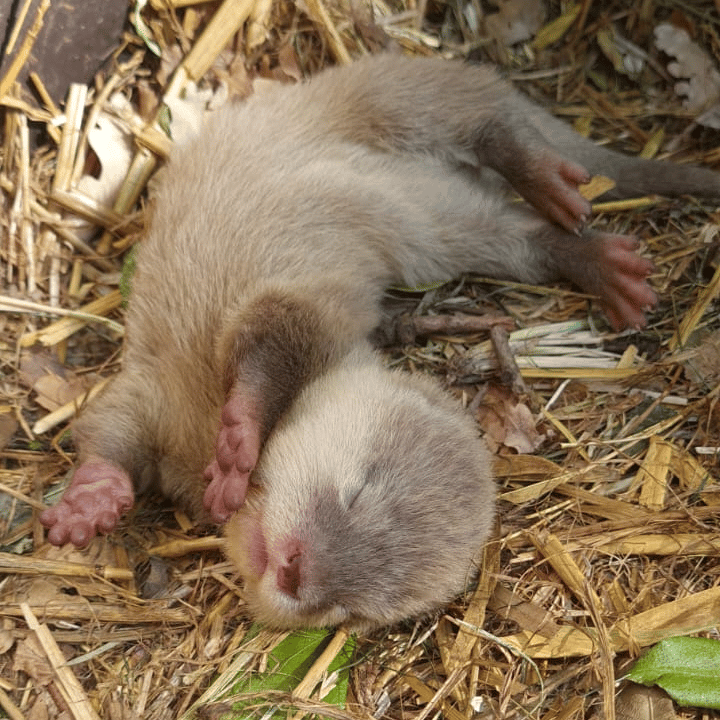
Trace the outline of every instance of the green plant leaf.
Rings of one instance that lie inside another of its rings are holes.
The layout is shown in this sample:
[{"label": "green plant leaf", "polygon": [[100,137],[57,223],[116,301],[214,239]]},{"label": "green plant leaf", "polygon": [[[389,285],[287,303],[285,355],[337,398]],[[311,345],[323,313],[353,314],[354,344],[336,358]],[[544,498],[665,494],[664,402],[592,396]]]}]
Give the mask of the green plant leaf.
[{"label": "green plant leaf", "polygon": [[661,641],[637,661],[627,676],[632,681],[645,685],[659,684],[679,705],[716,709],[720,709],[720,641],[706,638],[676,637]]},{"label": "green plant leaf", "polygon": [[[318,629],[293,632],[277,645],[268,656],[267,669],[263,674],[253,674],[242,678],[233,688],[233,694],[246,694],[256,696],[253,700],[245,702],[241,700],[233,705],[234,717],[246,719],[248,715],[244,708],[257,702],[257,695],[266,692],[279,691],[289,693],[298,685],[336,632],[332,630]],[[349,680],[350,662],[355,645],[355,639],[351,636],[328,667],[328,674],[334,681],[333,685],[322,698],[323,702],[344,708],[347,696]],[[277,720],[287,717],[288,712],[279,709],[271,716]],[[268,717],[261,712],[258,716]]]},{"label": "green plant leaf", "polygon": [[162,53],[160,47],[152,38],[152,32],[142,17],[141,12],[147,3],[147,0],[137,0],[132,11],[131,20],[140,38],[144,41],[146,45],[156,56],[160,57]]}]

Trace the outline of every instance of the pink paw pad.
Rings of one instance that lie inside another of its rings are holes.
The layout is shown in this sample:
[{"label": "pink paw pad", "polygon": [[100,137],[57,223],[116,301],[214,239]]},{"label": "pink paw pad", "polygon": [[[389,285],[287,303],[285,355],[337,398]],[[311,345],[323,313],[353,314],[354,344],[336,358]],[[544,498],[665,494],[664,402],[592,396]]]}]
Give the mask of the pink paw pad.
[{"label": "pink paw pad", "polygon": [[70,542],[78,547],[84,547],[99,533],[109,533],[115,528],[122,514],[132,507],[134,499],[132,483],[127,472],[104,460],[90,460],[77,467],[70,484],[58,505],[44,511],[40,516],[40,521],[48,530],[48,542],[59,546]]},{"label": "pink paw pad", "polygon": [[657,303],[657,296],[647,282],[647,278],[654,268],[652,262],[636,254],[640,242],[629,236],[603,235],[597,238],[598,246],[597,259],[600,269],[602,284],[600,295],[608,318],[612,326],[617,330],[627,327],[641,329],[646,323],[644,311]]},{"label": "pink paw pad", "polygon": [[204,496],[204,505],[209,511],[213,520],[218,523],[224,523],[233,512],[240,508],[244,502],[250,473],[254,468],[259,455],[260,441],[260,430],[257,421],[252,417],[247,401],[241,395],[234,395],[226,402],[221,414],[221,427],[218,434],[215,458],[205,470],[204,476],[209,483]]}]

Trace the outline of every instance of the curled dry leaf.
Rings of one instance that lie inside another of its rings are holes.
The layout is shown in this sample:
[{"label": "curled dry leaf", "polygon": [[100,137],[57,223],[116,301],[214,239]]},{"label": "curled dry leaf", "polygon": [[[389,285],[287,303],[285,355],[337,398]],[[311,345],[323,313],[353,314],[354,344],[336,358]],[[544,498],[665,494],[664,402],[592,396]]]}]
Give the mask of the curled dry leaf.
[{"label": "curled dry leaf", "polygon": [[698,123],[720,130],[720,75],[711,56],[692,40],[686,31],[669,23],[661,23],[654,29],[655,41],[658,48],[669,55],[676,58],[675,62],[668,63],[668,70],[673,76],[684,80],[675,84],[676,93],[685,98],[683,105],[690,111],[701,113],[696,119]]},{"label": "curled dry leaf", "polygon": [[486,33],[504,45],[511,45],[528,40],[533,37],[545,21],[546,11],[544,3],[533,0],[497,0],[498,12],[490,14],[485,17],[485,29]]},{"label": "curled dry leaf", "polygon": [[15,637],[13,632],[9,630],[5,629],[0,629],[0,655],[4,654],[11,649],[15,642]]},{"label": "curled dry leaf", "polygon": [[54,675],[53,670],[49,663],[45,654],[34,637],[31,635],[17,644],[13,665],[13,671],[26,673],[37,685],[46,685],[53,681]]},{"label": "curled dry leaf", "polygon": [[698,385],[713,387],[720,381],[720,331],[714,331],[703,340],[692,355],[684,361],[685,370],[689,378]]},{"label": "curled dry leaf", "polygon": [[126,130],[120,127],[116,121],[108,115],[100,114],[88,134],[88,141],[99,161],[101,170],[98,178],[86,174],[78,181],[78,188],[101,204],[111,207],[126,176],[132,160],[134,152],[132,140]]},{"label": "curled dry leaf", "polygon": [[52,411],[80,396],[89,389],[88,378],[82,378],[61,365],[48,349],[39,351],[27,352],[22,353],[20,364],[21,376],[25,385],[31,388],[37,393],[36,402],[47,410]]},{"label": "curled dry leaf", "polygon": [[18,427],[18,423],[11,411],[8,410],[0,412],[0,450],[6,447],[13,437]]},{"label": "curled dry leaf", "polygon": [[527,405],[520,403],[512,393],[501,387],[491,386],[487,391],[476,412],[476,416],[480,425],[486,434],[486,439],[493,452],[502,446],[510,447],[520,453],[532,453],[544,442],[545,436],[537,431],[534,417]]}]

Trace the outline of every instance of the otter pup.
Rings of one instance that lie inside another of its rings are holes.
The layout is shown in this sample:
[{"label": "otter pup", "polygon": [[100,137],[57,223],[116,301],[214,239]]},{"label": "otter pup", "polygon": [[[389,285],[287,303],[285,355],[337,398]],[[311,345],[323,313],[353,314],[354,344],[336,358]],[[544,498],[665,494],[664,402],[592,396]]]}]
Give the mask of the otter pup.
[{"label": "otter pup", "polygon": [[[171,498],[226,524],[228,553],[246,577],[251,607],[269,624],[286,627],[344,622],[368,628],[437,607],[459,592],[492,524],[493,494],[489,455],[469,418],[430,380],[385,370],[366,339],[379,320],[382,291],[391,283],[413,286],[470,271],[534,284],[565,277],[599,298],[614,328],[643,326],[645,309],[657,300],[646,279],[653,265],[636,254],[636,239],[584,229],[591,207],[577,190],[597,170],[616,179],[618,195],[652,191],[720,195],[719,175],[708,170],[634,159],[594,146],[515,92],[491,67],[436,60],[379,56],[319,74],[309,82],[272,91],[218,111],[194,142],[173,152],[155,206],[150,229],[138,252],[122,371],[74,424],[80,463],[61,502],[41,515],[51,543],[84,545],[98,532],[109,532],[132,503],[135,491],[155,482]],[[531,204],[517,204],[507,196],[511,186]]]}]

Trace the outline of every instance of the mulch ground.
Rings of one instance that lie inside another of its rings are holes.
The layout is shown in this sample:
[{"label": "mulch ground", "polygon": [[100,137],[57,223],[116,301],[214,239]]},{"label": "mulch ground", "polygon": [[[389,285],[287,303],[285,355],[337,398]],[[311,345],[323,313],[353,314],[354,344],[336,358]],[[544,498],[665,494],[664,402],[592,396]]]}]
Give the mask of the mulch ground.
[{"label": "mulch ground", "polygon": [[[147,184],[171,147],[161,121],[168,106],[193,122],[206,106],[245,96],[260,83],[294,82],[308,74],[380,49],[494,61],[519,87],[594,139],[627,152],[720,167],[719,133],[711,112],[720,92],[720,8],[712,2],[521,2],[446,4],[425,0],[355,4],[237,0],[208,3],[154,0],[142,11],[143,25],[120,34],[102,70],[57,100],[44,91],[42,63],[29,86],[14,82],[32,61],[32,45],[52,5],[28,1],[26,22],[13,43],[0,82],[3,134],[0,149],[0,617],[0,707],[8,718],[213,718],[229,708],[219,689],[229,677],[261,672],[283,633],[257,632],[244,609],[241,583],[220,552],[218,537],[203,535],[181,514],[155,500],[142,502],[112,535],[81,551],[46,544],[37,512],[57,499],[73,464],[73,448],[68,429],[73,414],[120,368],[123,331],[123,259],[142,233]],[[346,639],[342,631],[295,692],[255,697],[257,715],[291,704],[295,718],[309,712],[337,718],[696,718],[720,717],[716,711],[674,708],[661,693],[645,693],[620,679],[644,649],[667,637],[689,634],[717,638],[720,625],[720,352],[718,239],[720,215],[716,204],[652,197],[617,205],[596,200],[594,226],[639,236],[657,266],[651,280],[660,298],[644,331],[610,333],[589,298],[567,285],[532,287],[469,276],[424,292],[391,292],[389,308],[411,314],[402,337],[385,347],[389,363],[440,377],[476,417],[496,456],[499,503],[496,535],[485,551],[479,583],[440,614],[356,639],[345,709],[324,703],[318,682]],[[511,333],[496,333],[495,345],[508,343],[523,378],[500,372],[488,330],[445,323],[456,312],[510,317]],[[686,77],[704,72],[695,106],[677,91],[673,63],[682,60]]]}]

